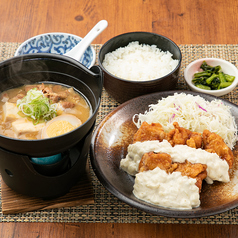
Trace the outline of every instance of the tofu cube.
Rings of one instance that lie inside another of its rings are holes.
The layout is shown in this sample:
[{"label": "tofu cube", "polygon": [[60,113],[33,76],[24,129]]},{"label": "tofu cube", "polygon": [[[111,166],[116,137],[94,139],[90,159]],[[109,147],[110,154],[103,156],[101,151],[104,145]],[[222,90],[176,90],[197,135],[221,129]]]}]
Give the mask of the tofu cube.
[{"label": "tofu cube", "polygon": [[35,125],[30,121],[25,118],[22,118],[17,120],[13,122],[12,121],[12,126],[16,134],[16,136],[18,136],[22,134],[29,133],[38,132],[45,127],[46,123],[40,123],[36,125]]},{"label": "tofu cube", "polygon": [[11,103],[7,102],[3,105],[3,110],[4,114],[3,119],[4,122],[16,120],[16,119],[21,118],[18,114],[19,110],[15,103]]}]

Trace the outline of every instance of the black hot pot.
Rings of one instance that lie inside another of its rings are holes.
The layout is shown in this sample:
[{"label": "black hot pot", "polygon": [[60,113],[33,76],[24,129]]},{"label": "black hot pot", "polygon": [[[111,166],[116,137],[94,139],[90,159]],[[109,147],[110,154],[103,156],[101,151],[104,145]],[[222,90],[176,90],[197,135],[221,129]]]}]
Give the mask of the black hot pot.
[{"label": "black hot pot", "polygon": [[[60,196],[68,192],[71,187],[79,180],[84,172],[91,140],[91,135],[95,124],[96,118],[100,103],[103,84],[103,78],[101,68],[95,65],[89,70],[77,61],[66,56],[51,54],[44,54],[38,53],[14,57],[0,63],[0,92],[26,84],[32,84],[40,82],[50,82],[67,86],[73,87],[86,97],[91,105],[92,109],[92,115],[85,123],[71,132],[57,137],[47,139],[35,140],[23,140],[11,138],[0,135],[0,172],[4,181],[9,187],[18,192],[24,194],[44,198],[51,198]],[[54,155],[62,153],[63,157],[62,161],[58,164],[43,166],[32,163],[30,157],[41,157]]]}]

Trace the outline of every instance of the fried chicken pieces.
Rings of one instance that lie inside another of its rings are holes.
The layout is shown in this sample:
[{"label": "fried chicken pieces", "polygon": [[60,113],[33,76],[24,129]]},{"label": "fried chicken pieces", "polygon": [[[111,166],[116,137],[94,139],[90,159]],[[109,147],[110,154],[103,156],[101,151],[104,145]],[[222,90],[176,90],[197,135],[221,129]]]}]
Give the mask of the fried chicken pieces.
[{"label": "fried chicken pieces", "polygon": [[137,142],[137,141],[141,142],[151,140],[159,140],[160,142],[167,138],[167,134],[165,133],[161,124],[159,123],[154,123],[148,124],[147,122],[143,122],[140,127],[138,131],[135,134],[133,139],[133,143]]},{"label": "fried chicken pieces", "polygon": [[158,153],[150,152],[144,154],[139,164],[139,172],[148,171],[148,170],[152,170],[157,167],[158,167],[163,170],[164,170],[168,173],[172,173],[178,166],[177,162],[176,164],[175,162],[173,165],[171,157],[169,154],[165,153]]},{"label": "fried chicken pieces", "polygon": [[[201,148],[211,153],[216,153],[222,159],[226,160],[230,168],[232,168],[234,160],[234,156],[231,150],[225,143],[223,139],[218,135],[207,130],[202,133],[193,132],[187,129],[180,127],[178,123],[176,122],[173,123],[174,129],[167,133],[163,129],[162,124],[156,123],[148,124],[147,122],[143,122],[141,126],[135,134],[133,139],[133,143],[137,142],[137,141],[141,142],[151,140],[157,140],[161,141],[166,140],[173,146],[180,144],[181,145],[186,145],[193,148]],[[183,163],[173,163],[170,155],[166,153],[158,153],[150,152],[144,154],[140,162],[139,167],[139,172],[147,171],[148,170],[152,170],[157,167],[164,170],[168,173],[177,172],[181,172],[181,176],[187,176],[193,178],[197,180],[196,184],[201,192],[202,184],[203,179],[205,179],[207,175],[207,166],[199,163],[193,164],[187,161]]]},{"label": "fried chicken pieces", "polygon": [[202,146],[202,140],[201,133],[193,132],[187,129],[178,126],[180,125],[176,122],[173,123],[174,128],[167,134],[167,139],[170,143],[173,146],[178,144],[187,145],[190,147],[195,148],[201,148]]},{"label": "fried chicken pieces", "polygon": [[199,163],[193,164],[187,161],[184,163],[178,163],[178,166],[175,172],[181,172],[182,177],[183,176],[187,176],[191,178],[193,178],[197,180],[196,185],[199,189],[199,192],[201,192],[202,185],[202,181],[207,177],[207,173],[206,168],[207,170],[207,165],[201,164]]},{"label": "fried chicken pieces", "polygon": [[164,170],[168,173],[177,172],[181,172],[182,177],[183,176],[187,176],[191,178],[193,178],[197,180],[196,185],[199,189],[200,193],[201,192],[202,184],[203,179],[205,179],[207,175],[207,166],[203,164],[193,164],[187,161],[184,163],[173,163],[170,155],[166,153],[158,153],[150,152],[144,154],[139,164],[139,172],[143,172],[145,171],[152,170],[157,167],[158,167],[163,170]]},{"label": "fried chicken pieces", "polygon": [[169,133],[165,133],[161,124],[160,123],[156,123],[148,124],[147,122],[143,122],[140,127],[138,131],[135,134],[133,139],[133,143],[137,142],[137,141],[141,142],[151,140],[159,140],[160,142],[164,140],[164,139],[169,141],[172,146],[179,144],[186,145],[187,145],[193,148],[201,148],[202,146],[202,140],[201,133],[193,132],[187,129],[180,127],[179,126],[177,122],[173,122],[174,128]]},{"label": "fried chicken pieces", "polygon": [[208,130],[204,130],[203,135],[203,145],[205,150],[211,153],[216,153],[221,159],[226,160],[228,164],[230,169],[232,168],[234,160],[234,156],[230,148],[225,144],[224,140],[220,136],[215,133],[212,133]]}]

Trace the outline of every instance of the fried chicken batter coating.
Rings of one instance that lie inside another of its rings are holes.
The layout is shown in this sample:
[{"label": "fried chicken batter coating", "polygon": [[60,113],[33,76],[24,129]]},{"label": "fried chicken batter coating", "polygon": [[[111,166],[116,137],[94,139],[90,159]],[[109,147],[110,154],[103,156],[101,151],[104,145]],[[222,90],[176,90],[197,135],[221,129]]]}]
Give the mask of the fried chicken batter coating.
[{"label": "fried chicken batter coating", "polygon": [[202,164],[193,164],[189,162],[181,163],[173,163],[170,155],[166,153],[160,153],[148,152],[150,153],[145,153],[142,158],[139,165],[139,172],[143,172],[145,171],[152,170],[157,167],[158,167],[163,170],[164,170],[168,173],[177,172],[181,172],[182,177],[183,176],[189,176],[187,177],[193,178],[197,180],[196,185],[198,187],[200,192],[201,192],[203,178],[204,180],[207,176],[207,172],[206,170],[207,166]]},{"label": "fried chicken batter coating", "polygon": [[229,166],[229,168],[232,168],[234,160],[234,156],[230,148],[227,146],[222,138],[222,137],[215,133],[213,133],[208,130],[204,130],[203,135],[203,145],[205,150],[211,153],[216,153],[221,159],[226,160]]},{"label": "fried chicken batter coating", "polygon": [[133,139],[133,143],[137,142],[141,142],[151,140],[159,140],[160,142],[166,139],[167,135],[164,131],[162,125],[158,123],[156,123],[148,124],[147,122],[143,122],[138,130],[135,134]]},{"label": "fried chicken batter coating", "polygon": [[178,163],[178,165],[174,172],[181,172],[182,177],[183,176],[187,176],[193,178],[194,178],[197,180],[196,184],[199,189],[200,193],[201,192],[202,184],[203,178],[204,180],[207,176],[207,173],[206,168],[207,170],[207,165],[198,163],[194,164],[191,163],[187,161],[184,163]]},{"label": "fried chicken batter coating", "polygon": [[148,170],[152,170],[157,167],[158,167],[163,170],[164,170],[168,173],[170,173],[174,171],[177,167],[177,164],[173,164],[172,161],[171,157],[169,154],[165,153],[158,153],[150,152],[144,154],[139,164],[139,172],[143,172]]},{"label": "fried chicken batter coating", "polygon": [[180,144],[182,145],[186,145],[193,148],[201,148],[202,146],[202,138],[201,133],[195,132],[193,132],[189,130],[179,126],[180,125],[176,122],[173,123],[174,128],[168,134],[167,139],[172,146]]}]

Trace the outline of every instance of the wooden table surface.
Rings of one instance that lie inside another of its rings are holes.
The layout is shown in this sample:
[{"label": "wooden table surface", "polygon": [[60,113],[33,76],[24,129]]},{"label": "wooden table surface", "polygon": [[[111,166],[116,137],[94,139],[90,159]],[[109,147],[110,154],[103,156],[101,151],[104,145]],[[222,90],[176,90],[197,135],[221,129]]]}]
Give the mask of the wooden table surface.
[{"label": "wooden table surface", "polygon": [[[95,44],[102,44],[111,38],[119,34],[132,31],[146,31],[158,33],[166,36],[170,38],[178,44],[238,44],[237,24],[238,20],[238,0],[232,0],[227,1],[219,0],[210,1],[204,0],[100,0],[67,0],[0,0],[0,42],[21,42],[35,35],[48,32],[66,32],[75,34],[84,37],[89,30],[100,20],[106,19],[109,24],[107,29],[92,42]],[[72,238],[77,237],[121,237],[125,238],[130,237],[164,237],[168,238],[181,237],[191,237],[195,238],[202,237],[238,237],[238,228],[234,225],[198,225],[176,224],[126,224],[76,223],[13,223],[0,223],[0,237],[61,237],[68,237]]]}]

